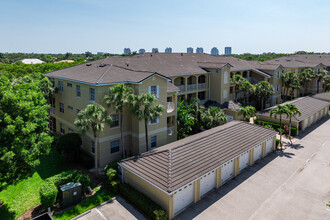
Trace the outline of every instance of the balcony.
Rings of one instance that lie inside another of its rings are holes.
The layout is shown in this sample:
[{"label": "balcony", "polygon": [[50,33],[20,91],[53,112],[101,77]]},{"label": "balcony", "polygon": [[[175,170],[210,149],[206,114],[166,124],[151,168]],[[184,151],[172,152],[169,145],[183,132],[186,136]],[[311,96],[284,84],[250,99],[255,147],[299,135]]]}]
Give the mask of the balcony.
[{"label": "balcony", "polygon": [[50,107],[48,111],[49,115],[51,112],[51,114],[55,114],[55,108],[54,107]]},{"label": "balcony", "polygon": [[205,89],[206,87],[206,83],[199,83],[198,85],[198,89],[201,90]]},{"label": "balcony", "polygon": [[196,90],[196,84],[188,84],[187,89],[188,91],[192,91]]},{"label": "balcony", "polygon": [[185,92],[185,85],[178,85],[180,86],[176,86],[178,87],[180,91],[178,92],[182,93]]},{"label": "balcony", "polygon": [[169,136],[173,135],[175,130],[175,126],[169,126],[171,127],[167,127],[167,132],[168,136]]},{"label": "balcony", "polygon": [[167,113],[170,113],[174,111],[174,103],[172,102],[167,102]]}]

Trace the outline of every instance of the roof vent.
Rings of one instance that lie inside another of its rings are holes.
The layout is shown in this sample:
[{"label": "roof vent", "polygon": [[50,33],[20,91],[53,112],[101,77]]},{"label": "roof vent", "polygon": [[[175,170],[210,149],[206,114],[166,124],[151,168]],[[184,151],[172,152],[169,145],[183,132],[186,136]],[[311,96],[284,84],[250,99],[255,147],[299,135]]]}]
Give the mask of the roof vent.
[{"label": "roof vent", "polygon": [[91,63],[87,63],[86,66],[91,66],[92,64]]},{"label": "roof vent", "polygon": [[149,55],[152,57],[152,54]]},{"label": "roof vent", "polygon": [[101,67],[105,67],[107,65],[102,63],[98,66]]},{"label": "roof vent", "polygon": [[127,68],[129,65],[127,62],[126,64]]}]

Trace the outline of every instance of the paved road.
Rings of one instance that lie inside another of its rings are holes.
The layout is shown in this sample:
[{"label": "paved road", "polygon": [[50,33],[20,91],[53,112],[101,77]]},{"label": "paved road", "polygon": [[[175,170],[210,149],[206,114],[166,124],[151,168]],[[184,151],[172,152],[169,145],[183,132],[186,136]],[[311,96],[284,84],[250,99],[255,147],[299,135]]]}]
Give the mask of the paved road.
[{"label": "paved road", "polygon": [[306,131],[301,138],[295,141],[293,146],[282,152],[281,151],[275,152],[263,159],[253,166],[244,171],[238,176],[223,186],[209,194],[197,203],[185,210],[176,217],[176,219],[258,219],[291,219],[289,220],[302,219],[330,219],[330,208],[325,205],[330,199],[330,117],[328,116]]},{"label": "paved road", "polygon": [[117,197],[116,199],[111,200],[106,203],[91,210],[76,218],[74,219],[81,220],[98,220],[123,219],[132,220],[139,219],[144,220],[145,218],[144,216],[135,209],[123,199],[121,197]]}]

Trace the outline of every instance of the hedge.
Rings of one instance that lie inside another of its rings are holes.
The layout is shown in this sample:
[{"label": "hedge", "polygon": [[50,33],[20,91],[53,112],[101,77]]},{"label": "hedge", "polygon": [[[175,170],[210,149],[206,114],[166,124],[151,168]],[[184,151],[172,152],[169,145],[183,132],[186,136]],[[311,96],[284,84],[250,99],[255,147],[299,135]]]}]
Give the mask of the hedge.
[{"label": "hedge", "polygon": [[[262,122],[260,123],[264,125],[268,125],[272,126],[273,129],[277,131],[279,131],[280,125],[279,123],[270,122],[266,121],[262,121],[260,120],[254,119],[254,124],[259,124],[259,122]],[[297,128],[293,126],[291,126],[291,134],[292,136],[296,136],[297,134]],[[284,129],[285,124],[282,124],[282,129]]]},{"label": "hedge", "polygon": [[47,208],[53,206],[53,205],[56,201],[56,199],[58,191],[57,187],[55,186],[53,182],[49,181],[46,181],[41,185],[39,193],[40,197],[40,202],[41,200],[42,207],[46,209]]},{"label": "hedge", "polygon": [[82,165],[87,169],[89,169],[94,168],[95,164],[94,163],[94,157],[85,152],[86,151],[80,150],[78,156],[79,163]]},{"label": "hedge", "polygon": [[150,199],[132,187],[127,184],[124,183],[119,185],[120,191],[120,195],[134,205],[152,219],[163,220],[167,219],[167,215],[165,210],[155,203]]}]

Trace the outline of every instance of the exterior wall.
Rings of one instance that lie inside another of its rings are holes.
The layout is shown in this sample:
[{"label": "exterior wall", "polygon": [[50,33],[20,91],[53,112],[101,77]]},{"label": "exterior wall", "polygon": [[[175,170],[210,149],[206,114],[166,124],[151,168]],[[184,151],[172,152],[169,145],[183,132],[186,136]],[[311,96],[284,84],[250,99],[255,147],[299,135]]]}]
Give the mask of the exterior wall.
[{"label": "exterior wall", "polygon": [[[273,86],[275,91],[274,95],[272,95],[271,100],[271,104],[272,106],[278,104],[280,104],[281,100],[282,89],[281,82],[281,76],[283,72],[284,72],[282,67],[278,67],[277,69],[273,70],[263,70],[263,71],[272,75],[273,77],[269,79],[269,83]],[[277,73],[280,72],[279,78],[277,78]],[[276,89],[278,85],[278,92]]]},{"label": "exterior wall", "polygon": [[[210,100],[216,101],[221,104],[222,103],[230,100],[230,68],[231,67],[227,66],[222,69],[210,69],[209,68],[210,74]],[[226,75],[227,80],[225,83],[225,76]],[[216,71],[218,70],[218,74]]]},{"label": "exterior wall", "polygon": [[[257,117],[261,120],[270,122],[279,123],[279,118],[276,119],[272,117],[258,114],[257,113]],[[299,122],[296,121],[292,121],[292,126],[293,126],[297,128],[297,132],[299,133]],[[282,119],[282,124],[287,125],[291,124],[289,122],[289,120],[283,119]]]}]

